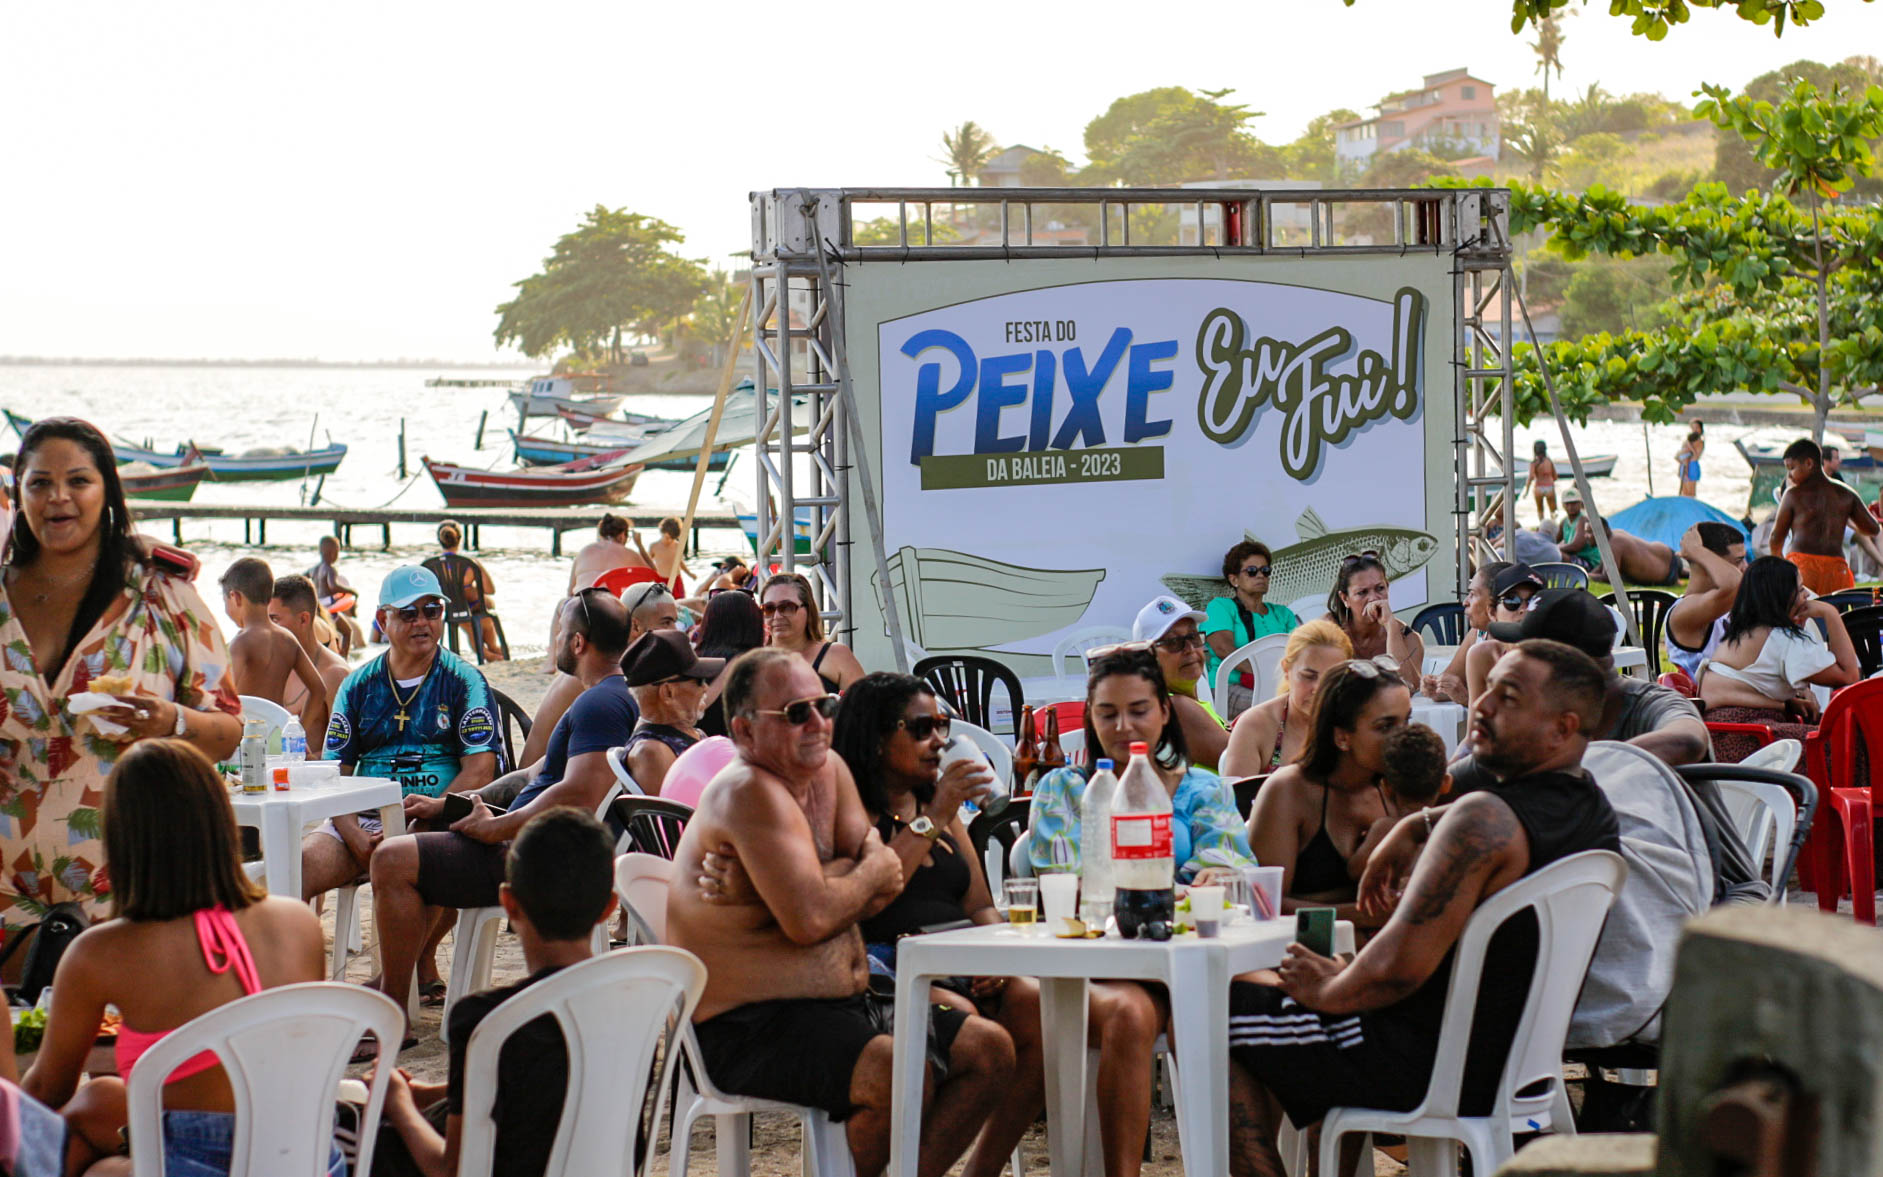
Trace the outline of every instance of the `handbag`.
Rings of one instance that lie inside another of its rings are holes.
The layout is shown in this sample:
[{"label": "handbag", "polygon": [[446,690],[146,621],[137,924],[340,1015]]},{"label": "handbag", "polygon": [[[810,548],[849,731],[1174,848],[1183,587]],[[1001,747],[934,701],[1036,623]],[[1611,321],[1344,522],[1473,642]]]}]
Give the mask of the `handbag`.
[{"label": "handbag", "polygon": [[29,1006],[34,1005],[42,992],[52,983],[59,961],[71,944],[89,925],[82,906],[69,900],[52,906],[40,922],[25,929],[0,954],[1,965],[21,943],[30,938],[17,991],[18,1000]]}]

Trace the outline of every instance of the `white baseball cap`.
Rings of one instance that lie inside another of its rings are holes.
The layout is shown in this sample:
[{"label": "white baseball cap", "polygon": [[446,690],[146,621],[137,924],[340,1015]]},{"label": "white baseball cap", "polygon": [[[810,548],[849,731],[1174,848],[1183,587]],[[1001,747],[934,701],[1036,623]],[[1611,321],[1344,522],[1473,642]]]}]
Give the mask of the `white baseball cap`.
[{"label": "white baseball cap", "polygon": [[1153,599],[1138,611],[1133,627],[1133,639],[1140,641],[1157,641],[1178,621],[1188,618],[1201,623],[1207,616],[1168,594]]}]

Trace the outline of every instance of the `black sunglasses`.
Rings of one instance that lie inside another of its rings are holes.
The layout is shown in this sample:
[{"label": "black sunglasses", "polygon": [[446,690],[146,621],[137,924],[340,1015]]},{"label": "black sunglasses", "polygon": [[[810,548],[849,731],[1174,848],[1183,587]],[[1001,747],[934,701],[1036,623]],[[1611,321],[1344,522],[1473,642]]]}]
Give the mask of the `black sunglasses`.
[{"label": "black sunglasses", "polygon": [[778,709],[756,709],[758,715],[781,715],[788,725],[800,726],[810,721],[813,712],[826,719],[833,717],[840,703],[840,696],[833,694],[826,694],[793,701]]},{"label": "black sunglasses", "polygon": [[952,719],[946,716],[921,716],[914,719],[901,719],[897,721],[896,727],[907,731],[912,738],[918,741],[926,740],[938,734],[944,739],[948,737],[951,731]]},{"label": "black sunglasses", "polygon": [[403,623],[410,624],[415,623],[422,615],[424,619],[434,621],[442,618],[445,612],[445,603],[434,600],[418,606],[406,606],[393,610]]},{"label": "black sunglasses", "polygon": [[1522,609],[1528,599],[1520,594],[1512,593],[1498,598],[1498,604],[1508,610]]},{"label": "black sunglasses", "polygon": [[741,593],[755,597],[756,593],[753,588],[746,586],[723,586],[709,589],[707,595],[708,599],[727,593]]},{"label": "black sunglasses", "polygon": [[1271,574],[1272,565],[1251,565],[1243,567],[1240,571],[1243,576],[1266,576]]},{"label": "black sunglasses", "polygon": [[1347,554],[1342,561],[1342,566],[1366,560],[1378,561],[1380,557],[1379,551],[1370,549]]}]

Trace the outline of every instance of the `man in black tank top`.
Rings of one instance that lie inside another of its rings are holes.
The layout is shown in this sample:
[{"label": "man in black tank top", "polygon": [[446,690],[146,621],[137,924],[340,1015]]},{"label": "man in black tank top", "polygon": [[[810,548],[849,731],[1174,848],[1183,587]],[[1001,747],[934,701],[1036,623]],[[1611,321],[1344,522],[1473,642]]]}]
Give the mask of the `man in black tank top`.
[{"label": "man in black tank top", "polygon": [[[1232,983],[1230,1007],[1232,1173],[1280,1176],[1285,1171],[1274,1144],[1281,1111],[1303,1129],[1337,1105],[1411,1111],[1423,1098],[1431,1076],[1455,946],[1472,914],[1488,897],[1555,860],[1590,849],[1620,850],[1616,816],[1602,792],[1579,766],[1593,728],[1600,722],[1605,688],[1603,669],[1584,653],[1561,643],[1535,640],[1519,643],[1498,662],[1471,716],[1469,741],[1478,761],[1499,776],[1501,782],[1462,798],[1438,814],[1429,810],[1403,818],[1375,852],[1360,885],[1361,910],[1391,918],[1351,963],[1325,958],[1294,944],[1276,972]],[[1467,1056],[1461,1112],[1468,1115],[1488,1113],[1535,965],[1538,943],[1535,917],[1526,911],[1502,924],[1490,942]]]}]

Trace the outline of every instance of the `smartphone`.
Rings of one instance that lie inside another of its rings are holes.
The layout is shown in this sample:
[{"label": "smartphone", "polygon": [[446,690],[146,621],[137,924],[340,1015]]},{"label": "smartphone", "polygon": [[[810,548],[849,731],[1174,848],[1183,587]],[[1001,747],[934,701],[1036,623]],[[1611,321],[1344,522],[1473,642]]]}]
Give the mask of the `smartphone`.
[{"label": "smartphone", "polygon": [[[443,819],[448,823],[454,823],[470,815],[473,811],[472,793],[448,793],[443,796]],[[485,802],[487,810],[495,816],[507,812],[505,808]]]},{"label": "smartphone", "polygon": [[1309,907],[1297,909],[1297,921],[1295,940],[1309,950],[1323,957],[1332,957],[1336,909],[1332,907]]}]

